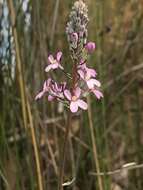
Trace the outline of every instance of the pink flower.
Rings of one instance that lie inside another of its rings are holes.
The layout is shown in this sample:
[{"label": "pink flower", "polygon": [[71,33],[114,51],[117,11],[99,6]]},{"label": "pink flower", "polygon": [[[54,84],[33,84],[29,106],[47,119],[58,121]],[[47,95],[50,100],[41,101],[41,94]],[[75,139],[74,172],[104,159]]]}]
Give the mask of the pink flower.
[{"label": "pink flower", "polygon": [[50,78],[48,80],[44,82],[43,89],[41,92],[39,92],[35,98],[36,100],[41,98],[46,94],[44,93],[48,94],[48,100],[51,101],[58,98],[60,99],[64,99],[64,95],[63,93],[65,89],[66,85],[66,82],[64,82],[60,84],[58,84],[55,82]]},{"label": "pink flower", "polygon": [[49,55],[48,60],[50,64],[45,68],[45,72],[50,72],[48,71],[53,70],[59,68],[63,70],[64,68],[61,66],[60,61],[62,56],[62,52],[58,52],[56,56],[56,60],[53,56],[54,55]]},{"label": "pink flower", "polygon": [[96,77],[97,74],[95,70],[87,67],[86,64],[81,62],[79,66],[78,65],[78,69],[88,73],[90,73],[91,77]]},{"label": "pink flower", "polygon": [[78,111],[78,107],[79,107],[84,110],[88,109],[87,108],[87,103],[80,99],[81,91],[81,90],[78,86],[74,91],[74,92],[73,96],[69,90],[65,90],[64,93],[66,97],[70,102],[70,108],[71,112],[75,113],[76,112]]},{"label": "pink flower", "polygon": [[51,86],[50,93],[52,93],[48,96],[48,100],[51,101],[58,98],[60,99],[64,99],[64,93],[63,93],[65,89],[66,85],[66,82],[60,83],[62,84],[57,84],[57,83],[53,81],[53,84]]},{"label": "pink flower", "polygon": [[35,100],[41,99],[44,95],[45,93],[49,91],[50,87],[51,79],[50,77],[48,80],[44,82],[42,91],[41,91],[36,95]]},{"label": "pink flower", "polygon": [[103,93],[95,88],[91,89],[91,92],[93,92],[97,98],[98,99],[104,98],[103,97]]},{"label": "pink flower", "polygon": [[85,45],[85,49],[89,52],[87,53],[93,53],[96,47],[95,43],[93,42],[89,42]]},{"label": "pink flower", "polygon": [[[78,74],[80,75],[81,79],[83,79],[86,83],[89,89],[93,89],[94,87],[95,86],[100,87],[101,85],[101,83],[97,80],[95,79],[96,73],[97,72],[93,69],[90,69],[86,67],[87,68],[82,68],[78,69]],[[95,78],[90,78],[93,77]]]}]

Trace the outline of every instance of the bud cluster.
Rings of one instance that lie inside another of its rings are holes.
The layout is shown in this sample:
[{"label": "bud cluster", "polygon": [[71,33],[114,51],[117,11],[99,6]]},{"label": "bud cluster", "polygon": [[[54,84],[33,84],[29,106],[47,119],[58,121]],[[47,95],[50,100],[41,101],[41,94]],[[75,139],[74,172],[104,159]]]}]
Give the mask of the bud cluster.
[{"label": "bud cluster", "polygon": [[[79,42],[83,45],[86,44],[87,40],[87,34],[88,36],[87,28],[88,20],[89,22],[88,15],[88,10],[86,5],[83,1],[79,0],[81,1],[76,1],[73,6],[69,18],[70,18],[68,23],[67,24],[66,31],[69,43],[71,48],[77,48],[77,41],[81,41]],[[75,40],[73,40],[73,36],[74,38],[75,36]],[[78,36],[78,38],[76,37]],[[73,35],[74,33],[74,36]],[[77,36],[76,35],[77,33]]]}]

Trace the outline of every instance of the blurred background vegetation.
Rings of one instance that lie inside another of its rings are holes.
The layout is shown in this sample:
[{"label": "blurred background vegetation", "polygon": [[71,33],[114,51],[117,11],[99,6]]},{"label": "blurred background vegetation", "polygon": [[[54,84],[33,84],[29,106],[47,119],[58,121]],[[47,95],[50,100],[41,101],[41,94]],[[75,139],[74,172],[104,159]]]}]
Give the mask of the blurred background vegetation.
[{"label": "blurred background vegetation", "polygon": [[[64,64],[67,69],[71,68],[71,63],[65,31],[66,22],[74,0],[0,0],[0,190],[52,190],[57,189],[57,183],[59,168],[59,164],[67,114],[67,110],[57,103],[48,103],[46,98],[41,101],[35,102],[34,98],[46,77],[44,70],[47,60],[48,54],[58,50],[62,50],[64,54]],[[143,168],[136,168],[132,170],[125,168],[116,174],[110,175],[96,176],[91,172],[107,172],[122,168],[124,164],[134,162],[139,165],[143,163],[143,65],[143,0],[137,0],[120,1],[112,0],[85,0],[89,8],[89,16],[90,20],[89,29],[89,40],[96,42],[96,52],[92,56],[89,64],[97,70],[98,76],[102,82],[104,97],[101,101],[97,101],[94,97],[89,97],[88,101],[90,104],[88,112],[80,113],[72,118],[72,125],[66,158],[64,181],[69,181],[76,175],[76,181],[66,189],[81,190],[90,190],[94,189],[105,190],[143,190]],[[64,77],[56,74],[54,77],[58,79]]]}]

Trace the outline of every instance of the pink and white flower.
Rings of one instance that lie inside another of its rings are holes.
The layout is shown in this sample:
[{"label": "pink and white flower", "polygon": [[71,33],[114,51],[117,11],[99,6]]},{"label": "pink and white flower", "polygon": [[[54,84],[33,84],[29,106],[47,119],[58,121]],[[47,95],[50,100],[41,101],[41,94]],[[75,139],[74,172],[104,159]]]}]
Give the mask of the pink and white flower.
[{"label": "pink and white flower", "polygon": [[64,93],[65,97],[70,101],[70,108],[71,112],[75,113],[76,112],[77,112],[79,107],[84,110],[87,110],[87,103],[85,102],[81,99],[80,100],[81,90],[78,86],[74,91],[74,92],[72,95],[71,92],[69,90],[65,90]]},{"label": "pink and white flower", "polygon": [[48,100],[51,101],[58,98],[60,99],[64,99],[64,93],[63,93],[65,89],[66,85],[66,82],[60,83],[62,84],[57,84],[57,83],[53,81],[52,85],[51,86],[50,93],[52,93],[48,96]]},{"label": "pink and white flower", "polygon": [[52,80],[50,77],[48,80],[44,82],[42,91],[41,91],[36,95],[35,100],[41,99],[45,94],[46,93],[50,90],[50,84]]},{"label": "pink and white flower", "polygon": [[84,72],[90,73],[91,77],[96,77],[97,74],[95,70],[87,67],[86,64],[87,63],[82,63],[82,60],[78,67],[78,70],[82,70]]},{"label": "pink and white flower", "polygon": [[35,100],[37,100],[41,98],[46,94],[48,95],[48,101],[51,101],[58,98],[60,99],[64,99],[64,95],[63,93],[65,89],[66,85],[66,82],[64,82],[60,84],[58,84],[55,82],[50,78],[48,80],[44,82],[42,91],[39,92],[35,98]]},{"label": "pink and white flower", "polygon": [[53,57],[53,55],[49,55],[48,58],[49,65],[45,68],[45,72],[49,72],[50,70],[54,70],[58,68],[59,68],[63,70],[64,69],[60,63],[62,55],[62,52],[59,51],[56,55],[56,58]]},{"label": "pink and white flower", "polygon": [[79,70],[78,68],[78,73],[82,80],[83,79],[85,81],[89,89],[93,89],[94,87],[95,86],[100,87],[101,85],[101,83],[97,80],[95,79],[96,75],[96,71],[93,69],[87,68],[85,64],[85,67],[83,64],[83,68],[82,66]]}]

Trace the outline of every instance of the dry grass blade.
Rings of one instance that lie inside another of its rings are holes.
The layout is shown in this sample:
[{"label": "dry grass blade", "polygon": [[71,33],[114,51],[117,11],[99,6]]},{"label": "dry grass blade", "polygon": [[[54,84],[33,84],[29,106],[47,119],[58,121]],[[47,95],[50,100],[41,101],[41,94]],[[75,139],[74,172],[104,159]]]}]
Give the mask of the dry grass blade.
[{"label": "dry grass blade", "polygon": [[96,172],[98,173],[92,172],[88,173],[91,175],[100,176],[112,175],[120,173],[124,170],[132,170],[136,169],[143,168],[143,164],[139,164],[139,165],[134,164],[134,165],[127,166],[123,165],[120,169],[115,170],[106,172],[98,172],[100,173]]}]

